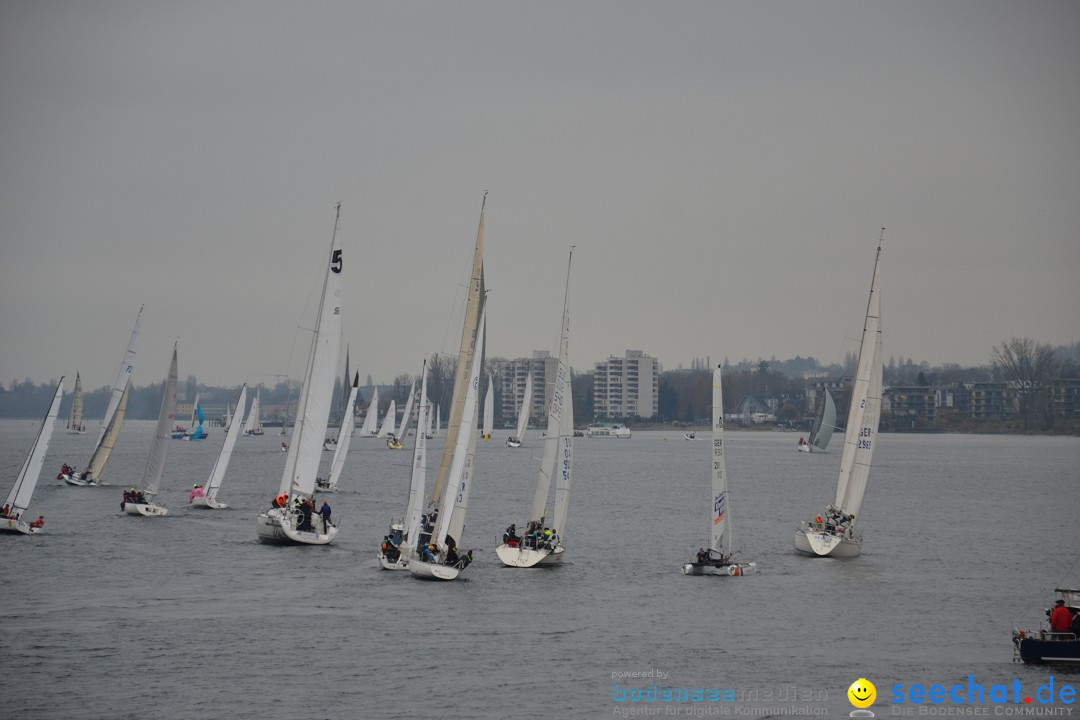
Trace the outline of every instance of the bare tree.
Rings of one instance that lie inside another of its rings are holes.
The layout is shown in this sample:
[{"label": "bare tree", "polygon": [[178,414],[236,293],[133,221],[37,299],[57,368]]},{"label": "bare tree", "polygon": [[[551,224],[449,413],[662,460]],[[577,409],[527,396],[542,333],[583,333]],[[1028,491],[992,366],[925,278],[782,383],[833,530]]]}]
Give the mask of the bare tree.
[{"label": "bare tree", "polygon": [[1014,338],[1002,342],[1001,346],[994,346],[991,359],[994,365],[1015,388],[1019,400],[1021,416],[1025,430],[1031,429],[1036,408],[1041,409],[1048,430],[1052,423],[1052,414],[1050,406],[1050,385],[1058,370],[1058,361],[1051,345],[1038,343],[1030,338]]},{"label": "bare tree", "polygon": [[408,374],[401,374],[394,378],[392,396],[396,401],[399,406],[403,406],[414,386],[413,378]]}]

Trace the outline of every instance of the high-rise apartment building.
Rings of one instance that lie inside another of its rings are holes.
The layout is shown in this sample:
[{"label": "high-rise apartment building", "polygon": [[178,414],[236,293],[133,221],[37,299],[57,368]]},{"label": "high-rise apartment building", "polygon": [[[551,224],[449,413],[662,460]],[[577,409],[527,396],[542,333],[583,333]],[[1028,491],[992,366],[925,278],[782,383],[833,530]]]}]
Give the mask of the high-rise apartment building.
[{"label": "high-rise apartment building", "polygon": [[595,418],[616,419],[635,417],[650,418],[658,414],[659,362],[655,359],[638,350],[627,350],[624,357],[611,356],[595,365],[593,394]]},{"label": "high-rise apartment building", "polygon": [[500,374],[501,414],[504,421],[511,424],[515,422],[524,397],[527,376],[532,374],[532,387],[530,415],[530,424],[546,423],[546,413],[553,391],[558,368],[558,357],[552,357],[550,351],[534,351],[531,358],[519,358],[508,362],[503,366]]}]

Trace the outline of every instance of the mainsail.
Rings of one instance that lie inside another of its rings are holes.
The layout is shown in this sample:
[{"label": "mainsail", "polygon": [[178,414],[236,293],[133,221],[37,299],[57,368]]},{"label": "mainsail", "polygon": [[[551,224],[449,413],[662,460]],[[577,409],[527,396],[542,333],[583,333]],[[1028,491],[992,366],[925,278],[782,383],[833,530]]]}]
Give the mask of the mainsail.
[{"label": "mainsail", "polygon": [[340,244],[340,202],[337,207],[333,234],[319,311],[290,444],[279,490],[280,494],[311,496],[313,492],[330,413],[341,340],[342,269],[343,265]]},{"label": "mainsail", "polygon": [[328,481],[330,489],[336,489],[337,483],[342,472],[355,426],[354,412],[358,391],[358,371],[351,385],[350,392],[343,409],[343,416],[331,465],[331,469]]},{"label": "mainsail", "polygon": [[376,433],[378,406],[378,389],[375,385],[373,392],[361,430],[361,436],[369,436]]},{"label": "mainsail", "polygon": [[439,508],[460,431],[469,373],[473,362],[473,355],[476,347],[482,301],[486,291],[485,286],[483,262],[485,193],[482,205],[474,253],[456,370],[446,441],[432,490],[431,501]]},{"label": "mainsail", "polygon": [[[529,519],[542,525],[547,523],[558,532],[562,533],[570,486],[570,472],[572,464],[573,426],[572,402],[569,390],[570,372],[568,361],[569,321],[569,307],[568,302],[571,254],[568,264],[563,310],[561,320],[557,370],[551,401],[548,408],[548,419],[541,462]],[[551,483],[558,464],[558,474],[555,494],[556,516],[561,501],[564,509],[557,520],[548,510]],[[526,383],[527,392],[522,404],[524,410],[531,402],[531,372]],[[517,439],[520,440],[523,431],[519,426]]]},{"label": "mainsail", "polygon": [[382,424],[376,436],[382,439],[394,431],[396,419],[396,401],[392,399],[391,400]]},{"label": "mainsail", "polygon": [[711,511],[711,531],[709,548],[716,553],[725,556],[730,556],[732,545],[732,529],[730,508],[728,506],[726,468],[724,453],[724,435],[721,367],[717,366],[713,373],[712,414],[712,487],[713,499]]},{"label": "mainsail", "polygon": [[484,340],[483,334],[486,318],[486,303],[482,303],[478,334],[478,343],[472,356],[471,368],[467,381],[465,397],[462,404],[461,425],[453,450],[452,461],[445,486],[436,532],[437,544],[439,548],[447,547],[446,539],[449,534],[456,542],[461,540],[472,482],[474,474],[477,431],[475,414],[477,409]]},{"label": "mainsail", "polygon": [[817,416],[811,429],[808,444],[819,451],[825,451],[835,428],[836,420],[836,408],[832,397],[827,388],[823,388],[821,412]]},{"label": "mainsail", "polygon": [[137,488],[149,497],[157,495],[164,468],[174,418],[177,399],[177,344],[175,342],[154,438],[145,472]]},{"label": "mainsail", "polygon": [[882,376],[879,271],[881,247],[879,243],[875,261],[870,294],[860,346],[858,369],[852,388],[843,451],[833,506],[849,516],[858,516],[867,483],[878,430]]},{"label": "mainsail", "polygon": [[531,368],[526,377],[526,382],[521,404],[519,410],[515,434],[515,439],[519,442],[523,441],[530,417],[533,393],[532,373]]},{"label": "mainsail", "polygon": [[[223,445],[205,488],[205,495],[210,501],[214,501],[224,478],[237,438],[241,434],[235,426],[226,432]],[[246,403],[246,397],[247,391],[245,382],[241,388],[236,405],[238,409],[236,413],[241,414]]]},{"label": "mainsail", "polygon": [[8,495],[5,504],[8,511],[8,517],[21,516],[27,509],[39,478],[58,413],[63,391],[63,376],[61,378],[54,393],[52,401],[30,451],[11,490]]},{"label": "mainsail", "polygon": [[87,469],[91,477],[100,482],[105,472],[107,465],[121,428],[126,412],[130,391],[130,378],[123,390],[118,404],[109,423],[105,428],[105,432],[99,441],[94,453],[89,461]]},{"label": "mainsail", "polygon": [[74,431],[81,431],[83,423],[83,391],[80,374],[77,372],[68,424],[68,429]]},{"label": "mainsail", "polygon": [[408,431],[415,400],[416,385],[414,381],[404,407],[404,409],[400,425],[395,435],[399,442],[402,442],[407,436]]},{"label": "mainsail", "polygon": [[[127,342],[127,349],[120,364],[120,370],[117,374],[117,381],[112,384],[112,393],[109,397],[109,403],[105,409],[105,416],[102,420],[102,430],[97,437],[97,445],[101,445],[113,417],[120,405],[120,396],[123,395],[135,369],[135,353],[138,348],[138,342],[143,332],[143,305],[139,305],[138,314],[135,318],[135,325],[132,329],[132,336]],[[93,452],[97,452],[96,446]]]},{"label": "mainsail", "polygon": [[413,456],[409,499],[404,522],[406,530],[406,542],[410,552],[415,552],[419,533],[427,471],[426,434],[419,429],[432,414],[427,396],[427,359],[425,358],[422,371],[420,402],[418,413],[418,428]]}]

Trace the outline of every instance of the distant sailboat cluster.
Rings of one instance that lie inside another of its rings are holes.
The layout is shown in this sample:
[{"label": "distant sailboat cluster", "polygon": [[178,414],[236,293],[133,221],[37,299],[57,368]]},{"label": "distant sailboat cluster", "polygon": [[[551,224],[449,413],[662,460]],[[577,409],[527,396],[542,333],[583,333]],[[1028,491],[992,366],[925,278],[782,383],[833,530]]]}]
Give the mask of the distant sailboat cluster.
[{"label": "distant sailboat cluster", "polygon": [[[490,440],[493,431],[494,381],[489,371],[483,384],[488,304],[484,267],[484,196],[473,254],[444,448],[437,463],[429,463],[427,441],[440,433],[441,410],[429,397],[429,361],[425,357],[418,383],[412,383],[398,423],[395,399],[391,399],[380,425],[377,387],[373,393],[359,432],[361,438],[384,438],[388,449],[402,450],[410,433],[415,439],[409,473],[409,492],[401,515],[390,524],[376,555],[385,570],[405,570],[419,579],[447,581],[458,579],[474,559],[464,537],[470,496],[478,474],[477,439]],[[255,527],[257,541],[268,544],[329,545],[340,530],[326,503],[316,508],[315,492],[335,493],[342,477],[356,423],[360,373],[351,373],[346,351],[344,394],[334,399],[342,337],[343,287],[347,268],[341,242],[341,207],[338,203],[322,279],[322,292],[290,439],[281,446],[287,454],[274,499],[257,512]],[[876,445],[882,386],[882,343],[879,271],[884,229],[877,248],[860,347],[858,368],[850,397],[843,452],[834,498],[819,515],[798,525],[793,542],[797,553],[808,556],[854,557],[860,554],[862,535],[857,527]],[[504,566],[519,568],[558,565],[567,552],[567,521],[573,476],[575,432],[569,350],[572,247],[568,258],[556,355],[558,363],[546,408],[546,429],[533,497],[521,522],[507,526],[495,554]],[[730,480],[726,467],[721,366],[713,371],[708,540],[692,560],[681,565],[684,575],[733,577],[757,573],[757,563],[742,559],[735,544]],[[158,500],[171,438],[206,439],[205,415],[197,394],[187,427],[174,425],[177,406],[178,344],[174,342],[147,464],[137,485],[124,490],[121,508],[128,516],[157,517],[170,512]],[[140,307],[113,387],[95,446],[84,471],[65,462],[56,478],[74,486],[101,485],[125,415],[141,332],[142,312]],[[223,509],[229,506],[219,495],[238,437],[263,435],[260,395],[257,389],[245,415],[249,387],[244,383],[230,408],[222,446],[207,480],[193,483],[188,499],[194,509]],[[21,534],[40,533],[45,520],[24,518],[42,468],[63,393],[63,377],[0,515],[0,530]],[[800,438],[799,451],[809,453],[825,451],[836,424],[836,407],[830,393],[824,388],[809,442]],[[509,448],[523,447],[532,405],[532,373],[527,373],[514,433],[505,441]],[[73,433],[85,433],[82,378],[77,372],[67,430]],[[334,451],[327,477],[318,476],[323,450]],[[334,438],[326,435],[335,404],[342,420]],[[590,436],[630,438],[629,432],[597,431]]]}]

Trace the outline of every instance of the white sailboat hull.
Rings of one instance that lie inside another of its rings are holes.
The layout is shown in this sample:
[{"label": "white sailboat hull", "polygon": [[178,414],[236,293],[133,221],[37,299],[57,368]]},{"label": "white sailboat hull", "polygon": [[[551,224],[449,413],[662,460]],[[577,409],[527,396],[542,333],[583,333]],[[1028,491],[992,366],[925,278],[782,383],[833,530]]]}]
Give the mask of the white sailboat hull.
[{"label": "white sailboat hull", "polygon": [[449,581],[456,580],[462,571],[459,568],[443,564],[428,563],[415,560],[408,562],[407,568],[412,575],[421,579]]},{"label": "white sailboat hull", "polygon": [[12,518],[4,518],[0,520],[0,532],[28,535],[40,532],[42,528],[32,526],[28,523],[22,520],[16,520]]},{"label": "white sailboat hull", "polygon": [[700,576],[708,575],[724,577],[748,575],[757,573],[757,562],[739,562],[737,563],[723,564],[718,566],[709,564],[686,563],[682,566],[682,570],[685,575]]},{"label": "white sailboat hull", "polygon": [[[326,545],[333,541],[338,531],[337,526],[330,524],[324,534],[316,531],[303,531],[295,529],[293,515],[286,515],[279,509],[272,509],[260,513],[257,518],[257,538],[260,543],[275,544]],[[321,527],[321,519],[313,519],[312,524],[313,528]]]},{"label": "white sailboat hull", "polygon": [[798,451],[801,452],[805,453],[809,453],[811,452],[811,448],[809,444],[805,444],[803,445],[799,445],[798,447]]},{"label": "white sailboat hull", "polygon": [[506,446],[513,448],[517,448],[521,447],[521,442],[513,438],[508,438],[506,442]]},{"label": "white sailboat hull", "polygon": [[561,563],[565,549],[561,544],[552,549],[545,549],[539,550],[522,547],[513,547],[503,544],[496,548],[496,552],[501,562],[508,567],[528,568],[538,566],[549,566]]},{"label": "white sailboat hull", "polygon": [[216,501],[204,496],[199,496],[192,499],[190,502],[191,507],[195,508],[212,509],[216,510],[220,509],[224,509],[228,507],[227,503]]},{"label": "white sailboat hull", "polygon": [[801,527],[796,530],[794,540],[795,549],[799,554],[815,557],[851,558],[859,556],[861,551],[861,537],[847,537],[809,527]]},{"label": "white sailboat hull", "polygon": [[146,517],[163,516],[168,514],[168,509],[153,503],[140,503],[124,502],[124,509],[125,513],[131,515],[138,515]]},{"label": "white sailboat hull", "polygon": [[381,551],[377,555],[383,570],[407,570],[409,567],[409,562],[403,553],[399,555],[398,559],[395,561],[390,561]]},{"label": "white sailboat hull", "polygon": [[61,474],[57,476],[63,479],[65,483],[74,486],[83,487],[92,486],[96,486],[99,484],[93,477],[85,480],[77,476]]}]

